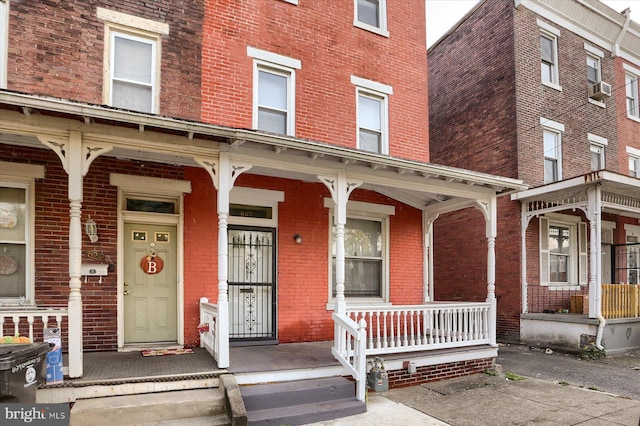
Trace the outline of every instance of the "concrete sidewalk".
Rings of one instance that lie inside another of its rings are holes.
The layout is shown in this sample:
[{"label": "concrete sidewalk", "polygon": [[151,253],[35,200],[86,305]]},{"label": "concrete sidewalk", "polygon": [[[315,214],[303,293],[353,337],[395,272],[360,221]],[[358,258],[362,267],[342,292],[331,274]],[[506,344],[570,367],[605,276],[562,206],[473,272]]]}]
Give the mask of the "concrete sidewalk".
[{"label": "concrete sidewalk", "polygon": [[543,425],[617,425],[640,426],[640,401],[560,383],[531,378],[510,381],[505,373],[494,375],[482,374],[388,391],[383,393],[370,393],[368,399],[368,412],[360,415],[316,424],[321,425],[361,425],[365,426],[394,425],[522,425],[530,424]]}]

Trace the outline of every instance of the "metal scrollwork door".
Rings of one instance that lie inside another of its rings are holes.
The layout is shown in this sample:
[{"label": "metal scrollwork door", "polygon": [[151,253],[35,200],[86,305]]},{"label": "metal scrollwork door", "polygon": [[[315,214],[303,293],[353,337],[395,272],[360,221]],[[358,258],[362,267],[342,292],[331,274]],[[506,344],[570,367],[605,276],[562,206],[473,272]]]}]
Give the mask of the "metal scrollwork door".
[{"label": "metal scrollwork door", "polygon": [[260,228],[230,227],[228,234],[228,277],[230,332],[230,339],[237,341],[272,341],[276,339],[275,327],[276,309],[275,303],[276,299],[275,294],[276,287],[275,278],[275,230],[271,228]]}]

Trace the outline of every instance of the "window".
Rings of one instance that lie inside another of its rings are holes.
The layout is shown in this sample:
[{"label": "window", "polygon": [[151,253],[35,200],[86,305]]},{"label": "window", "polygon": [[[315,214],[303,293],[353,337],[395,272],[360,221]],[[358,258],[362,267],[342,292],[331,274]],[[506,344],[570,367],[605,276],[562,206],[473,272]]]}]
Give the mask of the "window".
[{"label": "window", "polygon": [[573,285],[583,285],[587,283],[587,228],[586,223],[580,222],[580,217],[558,214],[552,214],[540,218],[541,280],[541,284],[562,286]]},{"label": "window", "polygon": [[558,58],[558,38],[560,35],[560,31],[554,27],[539,19],[537,21],[541,31],[540,36],[541,72],[541,80],[544,84],[560,90],[559,81]]},{"label": "window", "polygon": [[356,90],[357,100],[356,110],[357,120],[357,147],[363,150],[383,154],[389,154],[388,125],[388,95],[393,93],[392,87],[386,85],[352,76],[352,83],[357,86]]},{"label": "window", "polygon": [[638,93],[638,77],[632,74],[627,73],[625,76],[626,98],[627,115],[631,118],[640,118],[639,96]]},{"label": "window", "polygon": [[169,28],[167,24],[157,22],[101,8],[98,8],[97,17],[105,21],[105,85],[103,94],[104,102],[110,106],[148,113],[156,113],[160,111],[158,107],[160,72],[160,36],[169,34]]},{"label": "window", "polygon": [[601,170],[605,169],[605,148],[608,144],[607,139],[601,137],[590,133],[588,135],[588,139],[590,143],[590,149],[591,171]]},{"label": "window", "polygon": [[0,88],[6,88],[7,84],[7,71],[8,49],[8,26],[9,4],[8,0],[0,0]]},{"label": "window", "polygon": [[[381,220],[373,220],[351,217],[346,220],[344,241],[345,247],[345,297],[357,298],[374,297],[379,298],[383,297],[382,287],[383,279],[383,251],[384,247],[383,232],[383,224]],[[334,238],[332,242],[332,297],[336,296],[335,264],[336,247]],[[335,236],[335,225],[331,234]]]},{"label": "window", "polygon": [[633,177],[640,178],[640,150],[631,147],[627,147],[626,150],[629,156],[629,175]]},{"label": "window", "polygon": [[561,157],[561,152],[560,141],[561,137],[560,133],[550,130],[543,130],[544,148],[544,183],[552,183],[561,180],[561,169],[560,165]]},{"label": "window", "polygon": [[0,302],[4,305],[33,305],[34,259],[35,250],[34,237],[34,199],[33,194],[34,178],[44,178],[44,168],[40,166],[12,163],[0,162]]},{"label": "window", "polygon": [[[374,204],[362,202],[349,201],[344,236],[345,270],[345,298],[358,299],[364,302],[387,302],[389,291],[388,267],[389,263],[388,243],[389,239],[389,217],[395,213],[395,206]],[[329,299],[334,300],[336,293],[336,250],[335,229],[333,211],[330,210],[329,220],[332,225],[330,231],[330,268]],[[323,203],[326,208],[333,209],[334,205],[333,200],[326,198]]]},{"label": "window", "polygon": [[386,0],[354,0],[355,16],[354,25],[360,28],[368,30],[384,36],[388,36],[386,17]]},{"label": "window", "polygon": [[601,69],[600,58],[592,55],[587,55],[586,61],[587,67],[587,81],[590,86],[597,83],[601,81]]},{"label": "window", "polygon": [[274,133],[295,136],[295,69],[301,69],[301,62],[295,59],[248,47],[247,55],[254,58],[254,79],[253,128]]}]

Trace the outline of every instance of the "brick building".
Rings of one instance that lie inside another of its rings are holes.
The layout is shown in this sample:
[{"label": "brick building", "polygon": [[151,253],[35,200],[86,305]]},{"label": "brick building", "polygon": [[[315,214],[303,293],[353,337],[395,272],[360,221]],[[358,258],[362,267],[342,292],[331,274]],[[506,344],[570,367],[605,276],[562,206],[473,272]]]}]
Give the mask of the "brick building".
[{"label": "brick building", "polygon": [[[0,204],[2,208],[0,294],[5,335],[16,329],[37,339],[47,321],[57,321],[69,359],[68,373],[71,378],[83,376],[83,352],[132,351],[148,347],[208,347],[221,369],[229,366],[229,344],[269,345],[333,340],[335,356],[364,389],[365,357],[403,352],[403,358],[387,363],[394,386],[476,372],[490,366],[496,356],[494,279],[497,195],[526,188],[519,180],[429,164],[424,1],[343,1],[327,10],[316,2],[285,0],[182,2],[96,1],[32,2],[0,1],[0,76]],[[439,215],[471,206],[477,207],[478,238],[484,238],[486,260],[480,301],[434,304],[438,283],[432,280],[430,225]],[[405,364],[411,358],[418,371],[409,373]],[[365,340],[357,330],[364,324],[369,333]]]},{"label": "brick building", "polygon": [[[549,345],[577,351],[587,341],[614,351],[640,346],[640,329],[636,304],[635,249],[625,244],[636,241],[638,217],[636,206],[640,196],[637,165],[640,124],[638,117],[638,66],[640,62],[640,26],[624,12],[620,13],[595,0],[556,2],[529,0],[488,0],[482,1],[429,50],[430,153],[432,162],[520,179],[532,188],[498,200],[498,221],[496,294],[498,306],[498,334],[502,339]],[[481,240],[459,235],[459,229],[477,213],[470,211],[453,213],[435,222],[435,282],[442,280],[453,283],[435,294],[437,298],[473,300],[483,297],[476,291],[482,279]],[[629,304],[616,304],[613,294],[631,296]],[[461,271],[455,263],[463,258],[470,264]]]}]

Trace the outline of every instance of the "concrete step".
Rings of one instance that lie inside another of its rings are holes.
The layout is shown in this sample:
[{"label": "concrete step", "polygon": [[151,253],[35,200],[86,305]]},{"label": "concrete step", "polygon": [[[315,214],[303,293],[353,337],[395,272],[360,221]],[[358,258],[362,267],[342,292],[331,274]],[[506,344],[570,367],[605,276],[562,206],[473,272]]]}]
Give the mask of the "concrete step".
[{"label": "concrete step", "polygon": [[206,424],[231,424],[225,413],[225,400],[224,393],[218,388],[176,391],[85,399],[76,401],[70,412],[70,426],[99,426],[111,424],[120,426],[131,425],[158,424],[169,421],[178,421],[182,424],[191,423],[191,419],[195,419],[204,417],[211,418],[217,417],[219,422],[224,417],[221,423],[202,423]]},{"label": "concrete step", "polygon": [[285,424],[292,425],[310,423],[345,417],[366,412],[366,404],[355,399],[355,387],[354,383],[342,377],[324,378],[249,386],[242,386],[241,390],[247,414],[247,418],[250,425],[278,425]]}]

